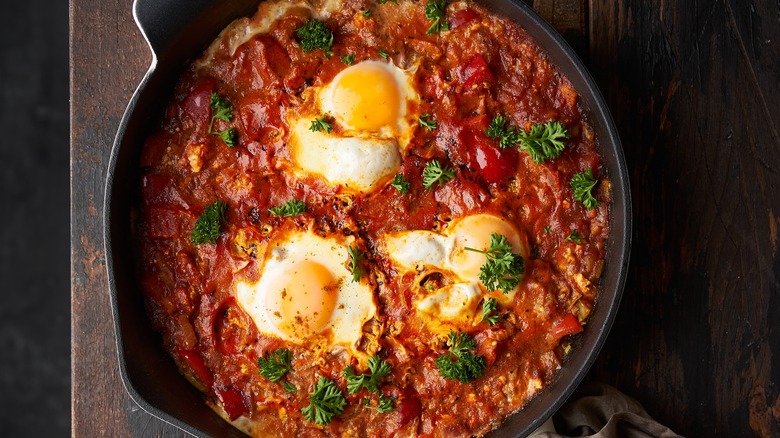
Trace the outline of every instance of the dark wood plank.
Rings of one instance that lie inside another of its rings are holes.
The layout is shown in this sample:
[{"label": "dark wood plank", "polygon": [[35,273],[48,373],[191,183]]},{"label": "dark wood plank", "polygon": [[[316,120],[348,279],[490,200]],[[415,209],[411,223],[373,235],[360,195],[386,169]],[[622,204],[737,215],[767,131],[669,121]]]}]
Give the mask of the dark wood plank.
[{"label": "dark wood plank", "polygon": [[588,27],[588,2],[584,0],[533,0],[533,7],[536,12],[556,29],[567,41],[583,60],[587,60],[589,36]]},{"label": "dark wood plank", "polygon": [[630,275],[618,320],[591,377],[611,383],[643,402],[649,413],[678,432],[690,436],[780,436],[780,260],[777,229],[780,222],[780,110],[780,71],[777,63],[780,58],[780,4],[774,1],[683,1],[590,0],[590,67],[605,93],[621,134],[633,184],[635,228]]},{"label": "dark wood plank", "polygon": [[105,173],[113,138],[126,103],[151,60],[145,44],[133,21],[130,0],[72,0],[70,9],[71,71],[71,195],[72,347],[72,434],[79,437],[167,436],[184,434],[143,412],[129,398],[120,381],[106,277],[101,218]]}]

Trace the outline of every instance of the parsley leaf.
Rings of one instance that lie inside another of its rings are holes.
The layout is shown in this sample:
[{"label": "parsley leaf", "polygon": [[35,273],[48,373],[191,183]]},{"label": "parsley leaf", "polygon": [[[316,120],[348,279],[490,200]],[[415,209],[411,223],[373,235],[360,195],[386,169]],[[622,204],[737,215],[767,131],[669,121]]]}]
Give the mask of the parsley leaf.
[{"label": "parsley leaf", "polygon": [[369,373],[356,374],[351,365],[343,370],[343,375],[347,382],[347,389],[349,394],[356,394],[361,388],[365,388],[370,392],[379,393],[379,387],[382,383],[382,379],[391,373],[391,367],[384,361],[380,359],[377,354],[368,360]]},{"label": "parsley leaf", "polygon": [[449,30],[449,23],[446,19],[446,14],[445,10],[447,6],[447,0],[429,0],[426,6],[425,11],[426,18],[432,23],[426,33],[429,35],[439,32]]},{"label": "parsley leaf", "polygon": [[574,198],[577,200],[582,202],[586,208],[591,209],[597,207],[599,203],[592,194],[592,190],[599,181],[593,177],[592,168],[589,168],[584,172],[577,173],[571,178],[570,185],[574,193]]},{"label": "parsley leaf", "polygon": [[565,238],[565,241],[569,241],[574,243],[578,245],[580,245],[585,242],[585,238],[578,232],[579,231],[575,229],[571,231],[570,235]]},{"label": "parsley leaf", "polygon": [[371,399],[367,397],[363,399],[364,405],[365,406],[371,409],[373,409],[380,413],[387,413],[393,411],[393,399],[380,394],[379,399],[377,406],[371,406]]},{"label": "parsley leaf", "polygon": [[474,354],[473,351],[476,347],[476,343],[468,334],[451,331],[448,336],[449,338],[450,349],[449,353],[436,358],[434,361],[438,368],[441,376],[452,380],[456,380],[466,383],[482,376],[486,367],[484,356]]},{"label": "parsley leaf", "polygon": [[520,277],[525,271],[524,262],[523,257],[519,254],[512,253],[512,246],[505,236],[493,232],[490,237],[490,247],[485,251],[468,247],[464,247],[465,250],[481,253],[485,255],[487,259],[481,268],[479,278],[485,286],[491,292],[500,288],[505,295],[520,283]]},{"label": "parsley leaf", "polygon": [[544,226],[544,232],[546,233],[550,233],[552,231],[550,226],[546,226],[545,228]]},{"label": "parsley leaf", "polygon": [[211,119],[208,132],[213,133],[212,131],[214,120],[219,119],[229,123],[231,122],[233,117],[232,113],[234,108],[226,99],[220,96],[216,92],[212,91],[210,98]]},{"label": "parsley leaf", "polygon": [[528,133],[508,124],[508,119],[503,116],[495,116],[485,132],[489,137],[499,139],[499,147],[505,148],[520,144],[520,149],[528,153],[536,164],[541,163],[547,160],[557,158],[565,148],[564,139],[569,139],[569,133],[559,121],[551,120],[544,124],[534,124]]},{"label": "parsley leaf", "polygon": [[360,279],[365,272],[359,265],[359,262],[364,259],[365,259],[365,255],[359,250],[357,246],[351,246],[347,248],[351,260],[350,265],[350,271],[352,275],[353,282],[360,282]]},{"label": "parsley leaf", "polygon": [[321,376],[310,394],[310,403],[301,410],[304,417],[307,421],[312,421],[319,425],[325,425],[331,422],[333,418],[341,414],[347,403],[342,391],[336,386],[335,382],[325,377]]},{"label": "parsley leaf", "polygon": [[372,14],[370,10],[369,9],[365,9],[363,12],[362,16],[366,18],[369,18]]},{"label": "parsley leaf", "polygon": [[396,0],[377,0],[377,3],[381,5],[386,3],[390,2],[398,4],[398,1]]},{"label": "parsley leaf", "polygon": [[329,58],[330,51],[334,38],[333,34],[324,22],[316,19],[311,19],[306,21],[303,25],[296,30],[296,35],[301,46],[304,52],[309,52],[318,49],[322,49]]},{"label": "parsley leaf", "polygon": [[218,119],[228,123],[232,122],[233,116],[233,106],[224,98],[212,91],[210,98],[211,119],[209,124],[208,133],[211,134],[218,135],[228,147],[233,147],[236,142],[236,133],[235,128],[231,128],[221,131],[214,131],[213,128],[214,121]]},{"label": "parsley leaf", "polygon": [[386,60],[389,59],[389,54],[382,49],[378,49],[378,54],[383,58]]},{"label": "parsley leaf", "polygon": [[522,133],[519,135],[520,143],[520,149],[529,153],[536,164],[538,164],[550,159],[555,159],[562,153],[566,146],[563,140],[569,138],[569,133],[559,121],[551,120],[544,124],[537,124],[533,125],[528,133]]},{"label": "parsley leaf", "polygon": [[406,194],[410,189],[411,184],[404,176],[404,175],[399,173],[395,175],[395,176],[390,185],[398,190],[399,194]]},{"label": "parsley leaf", "polygon": [[432,118],[431,114],[425,113],[420,116],[419,121],[419,125],[426,128],[430,131],[434,130],[437,126],[437,122],[436,120]]},{"label": "parsley leaf", "polygon": [[293,199],[282,205],[275,207],[269,209],[268,211],[272,214],[276,216],[292,217],[306,212],[306,204],[302,201],[297,200]]},{"label": "parsley leaf", "polygon": [[454,177],[454,169],[446,167],[442,167],[440,163],[436,160],[432,160],[427,163],[422,175],[423,177],[423,185],[426,189],[430,189],[437,181],[441,186]]},{"label": "parsley leaf", "polygon": [[226,221],[225,215],[227,208],[227,203],[220,201],[217,201],[205,207],[204,211],[197,220],[194,227],[191,232],[191,242],[196,245],[207,243],[215,243],[219,235],[220,226]]},{"label": "parsley leaf", "polygon": [[482,321],[487,321],[491,327],[499,321],[499,315],[490,315],[498,309],[498,304],[495,298],[490,297],[482,303]]},{"label": "parsley leaf", "polygon": [[292,384],[289,382],[282,382],[281,384],[284,390],[287,394],[292,394],[297,392],[297,388]]},{"label": "parsley leaf", "polygon": [[258,358],[259,374],[273,382],[279,382],[286,373],[291,370],[291,357],[289,349],[277,349],[265,358]]},{"label": "parsley leaf", "polygon": [[311,132],[316,132],[324,130],[328,133],[331,133],[332,129],[332,125],[328,122],[326,117],[324,116],[312,121],[310,128],[309,128]]},{"label": "parsley leaf", "polygon": [[346,65],[353,65],[355,60],[355,54],[353,53],[349,53],[349,54],[341,56],[341,61]]}]

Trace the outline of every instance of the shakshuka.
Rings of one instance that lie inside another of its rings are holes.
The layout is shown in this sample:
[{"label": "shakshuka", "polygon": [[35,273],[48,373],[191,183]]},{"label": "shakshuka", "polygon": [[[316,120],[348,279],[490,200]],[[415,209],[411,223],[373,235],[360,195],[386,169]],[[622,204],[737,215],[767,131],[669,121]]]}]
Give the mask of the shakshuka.
[{"label": "shakshuka", "polygon": [[524,29],[470,1],[424,0],[271,0],[262,2],[255,17],[235,20],[179,78],[156,131],[143,144],[136,235],[139,278],[151,322],[183,375],[204,393],[205,402],[230,423],[252,436],[480,436],[499,425],[550,382],[571,348],[571,337],[583,330],[594,302],[604,262],[611,185],[603,173],[593,132],[580,107],[578,93]]}]

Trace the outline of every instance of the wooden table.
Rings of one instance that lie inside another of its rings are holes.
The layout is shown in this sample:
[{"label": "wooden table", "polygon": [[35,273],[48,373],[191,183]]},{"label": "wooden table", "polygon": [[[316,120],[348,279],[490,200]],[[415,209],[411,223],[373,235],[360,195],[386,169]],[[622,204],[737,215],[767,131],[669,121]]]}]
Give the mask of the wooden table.
[{"label": "wooden table", "polygon": [[[532,5],[567,37],[589,66],[609,104],[622,137],[632,183],[635,228],[631,267],[621,308],[609,339],[587,378],[607,382],[641,401],[652,416],[685,436],[780,436],[780,258],[778,236],[780,217],[780,2],[734,0],[689,2],[680,0],[537,0]],[[104,262],[101,216],[105,171],[113,138],[124,107],[152,58],[131,18],[131,0],[71,0],[72,366],[73,435],[78,437],[173,436],[185,434],[139,410],[128,397],[119,378]]]}]

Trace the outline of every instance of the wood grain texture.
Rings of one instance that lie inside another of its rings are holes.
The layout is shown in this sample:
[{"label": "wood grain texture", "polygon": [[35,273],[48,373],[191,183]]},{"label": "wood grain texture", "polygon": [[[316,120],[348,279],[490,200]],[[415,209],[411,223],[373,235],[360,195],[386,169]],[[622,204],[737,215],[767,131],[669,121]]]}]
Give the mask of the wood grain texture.
[{"label": "wood grain texture", "polygon": [[[606,98],[620,130],[632,181],[635,229],[629,280],[615,326],[588,378],[608,382],[638,399],[656,419],[687,436],[780,436],[780,256],[777,249],[780,224],[780,110],[780,3],[731,0],[693,2],[625,0],[525,0],[557,28],[588,63]],[[101,217],[105,172],[114,135],[126,103],[150,61],[150,55],[131,18],[131,0],[71,0],[71,110],[72,418],[73,436],[186,436],[142,411],[128,397],[120,382],[105,272]]]},{"label": "wood grain texture", "polygon": [[630,171],[635,217],[635,231],[629,280],[620,312],[606,347],[591,374],[593,378],[608,382],[640,400],[652,415],[680,433],[690,436],[780,436],[780,331],[780,260],[777,228],[780,221],[780,112],[776,109],[780,98],[780,3],[772,1],[665,1],[591,0],[591,69],[607,98],[620,131]]},{"label": "wood grain texture", "polygon": [[175,428],[155,419],[139,409],[126,393],[120,380],[111,310],[108,292],[102,231],[102,215],[105,172],[116,129],[128,100],[151,60],[147,47],[133,21],[130,0],[73,0],[70,9],[71,107],[71,198],[72,346],[72,434],[79,437],[172,436],[186,436]]}]

